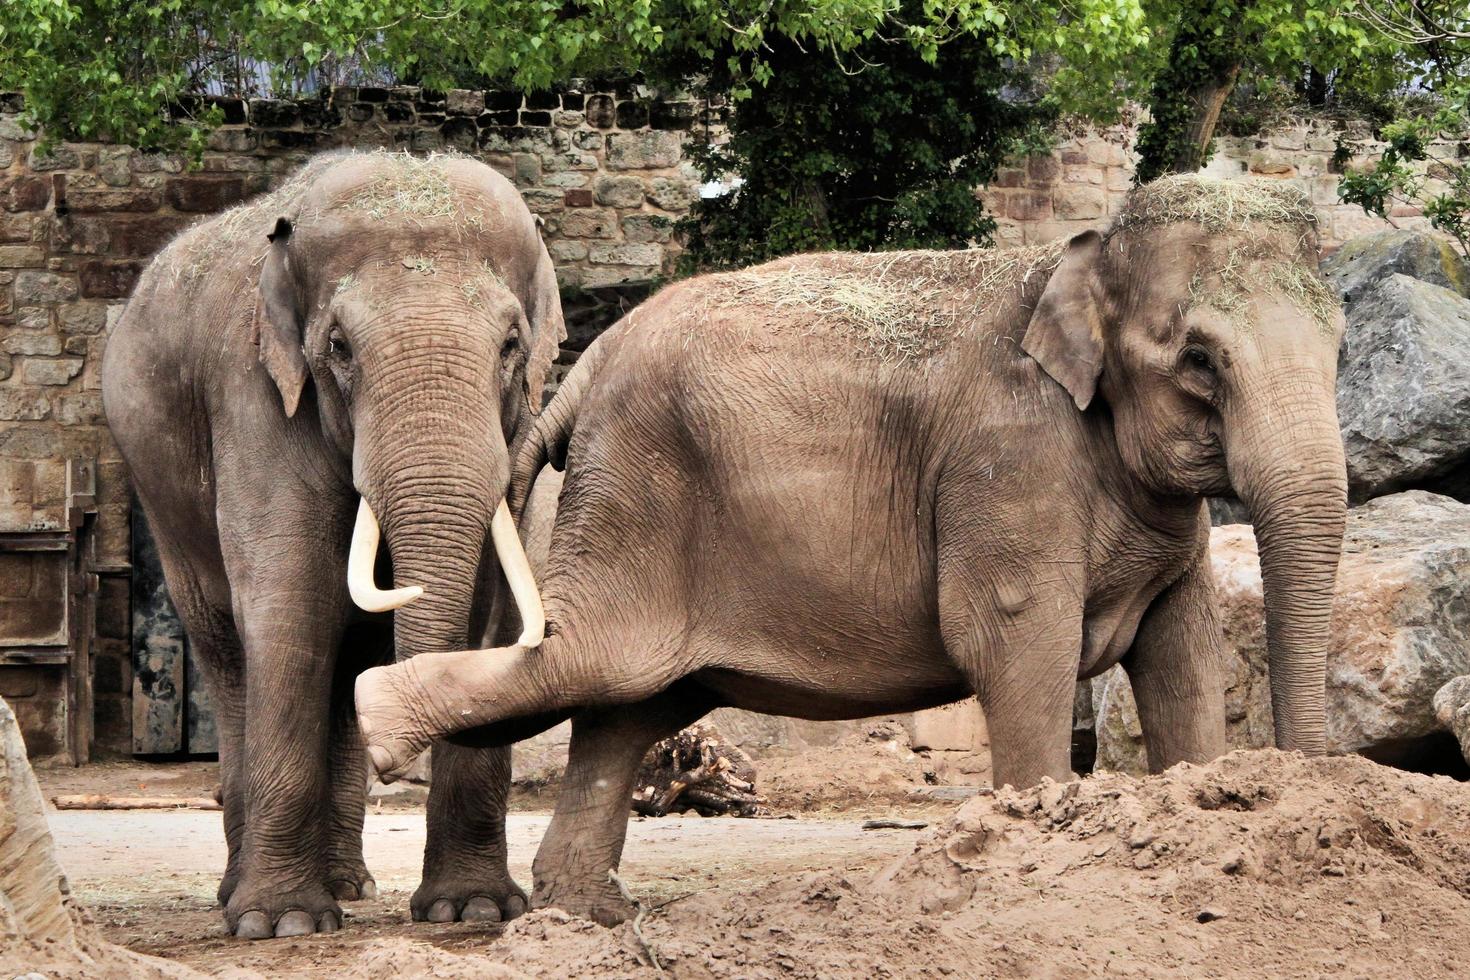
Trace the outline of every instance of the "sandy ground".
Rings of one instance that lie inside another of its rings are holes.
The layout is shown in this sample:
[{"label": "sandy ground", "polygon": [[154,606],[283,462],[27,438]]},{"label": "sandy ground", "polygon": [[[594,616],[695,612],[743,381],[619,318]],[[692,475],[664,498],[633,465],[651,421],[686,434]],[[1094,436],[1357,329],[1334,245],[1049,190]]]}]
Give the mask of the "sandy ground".
[{"label": "sandy ground", "polygon": [[[53,827],[61,860],[105,939],[222,977],[631,977],[664,976],[677,978],[1062,977],[1470,977],[1470,784],[1396,771],[1357,757],[1315,759],[1263,750],[1235,753],[1206,766],[1181,766],[1146,780],[1106,773],[1071,783],[983,793],[963,803],[919,802],[910,809],[932,823],[926,830],[861,830],[862,817],[905,812],[880,792],[861,808],[793,819],[634,819],[622,874],[652,909],[639,924],[608,930],[547,908],[503,926],[410,924],[405,912],[423,843],[423,813],[406,809],[369,814],[366,850],[384,897],[351,906],[345,930],[333,936],[251,943],[224,937],[211,897],[223,856],[217,812],[57,813]],[[548,815],[516,812],[509,823],[512,870],[523,881]],[[205,774],[179,774],[180,786]]]},{"label": "sandy ground", "polygon": [[[408,922],[408,898],[418,882],[425,833],[422,809],[368,813],[364,837],[365,857],[381,888],[379,900],[346,904],[345,929],[336,936],[260,943],[241,942],[224,935],[213,895],[225,860],[219,813],[198,811],[54,812],[50,818],[59,860],[105,938],[137,951],[170,958],[208,972],[239,966],[272,977],[320,976],[335,969],[350,974],[367,944],[408,939],[459,952],[476,950],[499,935],[500,928],[461,924],[438,926]],[[911,848],[915,830],[861,830],[862,812],[824,819],[632,818],[623,864],[624,878],[632,890],[651,905],[682,899],[712,887],[755,888],[773,877],[834,867],[858,869],[893,858]],[[151,771],[120,763],[100,781],[116,793],[142,782],[161,795],[193,795],[209,778],[210,765],[176,766]],[[544,813],[512,813],[508,829],[511,871],[523,885],[530,885],[530,863],[551,816]],[[41,773],[47,793],[97,791],[85,770]],[[893,809],[884,805],[873,812],[886,815]]]}]

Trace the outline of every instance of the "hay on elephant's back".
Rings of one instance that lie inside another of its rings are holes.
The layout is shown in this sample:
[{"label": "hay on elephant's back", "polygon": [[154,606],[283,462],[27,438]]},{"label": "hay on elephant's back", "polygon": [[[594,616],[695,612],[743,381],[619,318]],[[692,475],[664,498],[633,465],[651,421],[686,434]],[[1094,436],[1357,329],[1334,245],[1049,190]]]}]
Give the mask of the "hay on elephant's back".
[{"label": "hay on elephant's back", "polygon": [[1214,232],[1244,231],[1254,224],[1279,225],[1316,225],[1317,218],[1309,199],[1298,189],[1282,183],[1254,178],[1220,179],[1194,174],[1176,174],[1162,177],[1131,191],[1113,229],[1193,221]]},{"label": "hay on elephant's back", "polygon": [[887,362],[922,359],[936,354],[975,320],[991,311],[1001,300],[1046,276],[1057,264],[1065,243],[1060,241],[1026,248],[866,253],[835,253],[794,258],[743,271],[709,277],[706,306],[716,309],[766,310],[776,319],[800,319],[809,331],[826,330],[855,343],[860,352]]}]

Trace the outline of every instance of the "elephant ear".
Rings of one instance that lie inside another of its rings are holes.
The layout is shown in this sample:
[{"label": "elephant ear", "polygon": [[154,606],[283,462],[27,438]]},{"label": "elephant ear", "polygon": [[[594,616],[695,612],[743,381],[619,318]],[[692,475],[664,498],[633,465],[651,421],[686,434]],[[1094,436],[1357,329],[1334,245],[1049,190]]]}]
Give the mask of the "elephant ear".
[{"label": "elephant ear", "polygon": [[1049,376],[1066,389],[1079,409],[1086,409],[1094,396],[1103,363],[1102,319],[1097,297],[1097,268],[1103,240],[1096,231],[1087,231],[1072,238],[1036,306],[1021,345]]},{"label": "elephant ear", "polygon": [[303,345],[304,311],[300,288],[289,245],[293,230],[291,221],[282,216],[269,236],[270,247],[265,259],[260,281],[255,327],[259,358],[279,390],[287,417],[294,417],[308,374]]},{"label": "elephant ear", "polygon": [[560,295],[554,270],[543,244],[537,271],[532,283],[525,309],[530,334],[526,338],[527,358],[524,376],[527,408],[533,416],[540,414],[547,375],[567,334],[560,302]]}]

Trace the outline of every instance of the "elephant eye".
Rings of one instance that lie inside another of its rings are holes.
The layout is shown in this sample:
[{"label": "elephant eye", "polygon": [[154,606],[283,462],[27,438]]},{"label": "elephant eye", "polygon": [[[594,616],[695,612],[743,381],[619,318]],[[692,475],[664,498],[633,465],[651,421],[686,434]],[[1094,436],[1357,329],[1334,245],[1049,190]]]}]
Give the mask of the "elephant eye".
[{"label": "elephant eye", "polygon": [[1183,360],[1191,367],[1212,374],[1216,371],[1214,363],[1208,352],[1197,346],[1190,346],[1183,352]]},{"label": "elephant eye", "polygon": [[328,341],[328,352],[330,356],[343,359],[349,358],[351,355],[350,347],[345,338],[341,334],[334,330],[329,336]]}]

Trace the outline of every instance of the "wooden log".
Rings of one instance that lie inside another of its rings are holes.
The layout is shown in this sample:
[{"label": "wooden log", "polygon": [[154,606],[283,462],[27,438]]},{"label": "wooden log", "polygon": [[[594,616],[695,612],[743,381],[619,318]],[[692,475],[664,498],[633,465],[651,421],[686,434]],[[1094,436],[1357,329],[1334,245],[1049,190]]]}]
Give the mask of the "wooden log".
[{"label": "wooden log", "polygon": [[656,744],[645,758],[638,772],[631,804],[635,812],[647,816],[660,816],[692,809],[704,816],[727,814],[754,816],[764,813],[764,799],[755,792],[755,768],[749,756],[722,736],[712,725],[696,724]]},{"label": "wooden log", "polygon": [[145,810],[168,809],[192,809],[218,811],[223,808],[217,800],[209,798],[167,797],[126,797],[103,794],[80,794],[76,795],[60,795],[52,798],[52,802],[58,810]]}]

